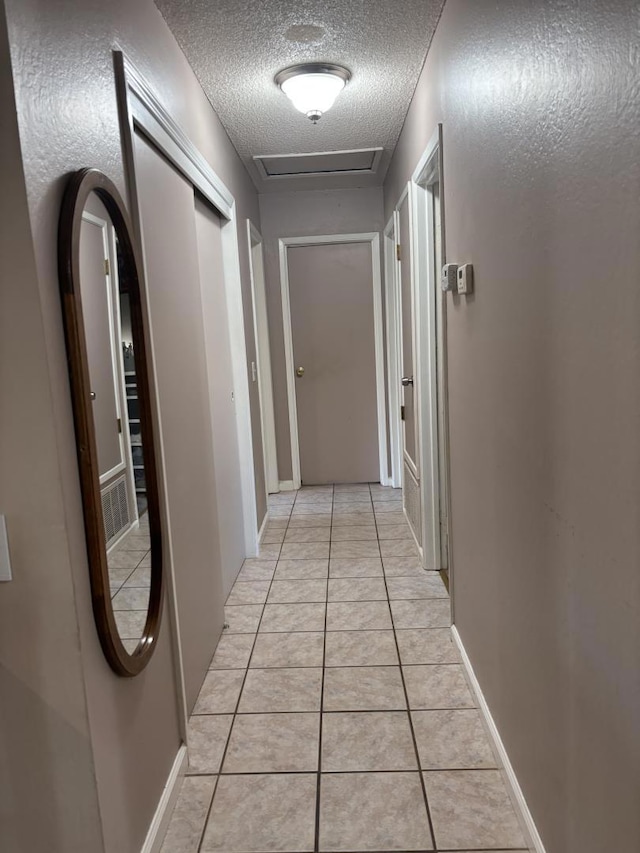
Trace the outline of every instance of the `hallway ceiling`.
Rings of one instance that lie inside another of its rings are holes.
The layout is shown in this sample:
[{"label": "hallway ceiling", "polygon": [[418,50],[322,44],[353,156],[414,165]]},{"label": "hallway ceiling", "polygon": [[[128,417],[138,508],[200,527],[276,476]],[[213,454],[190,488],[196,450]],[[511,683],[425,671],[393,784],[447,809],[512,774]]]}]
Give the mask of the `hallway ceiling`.
[{"label": "hallway ceiling", "polygon": [[[264,0],[154,0],[187,57],[260,192],[377,185],[382,183],[444,2],[443,0]],[[272,80],[277,72],[286,66],[307,61],[325,61],[347,65],[353,77],[332,108],[315,126],[296,110]],[[253,162],[253,156],[335,151],[382,147],[384,151],[375,174],[329,174],[319,177],[265,178]]]}]

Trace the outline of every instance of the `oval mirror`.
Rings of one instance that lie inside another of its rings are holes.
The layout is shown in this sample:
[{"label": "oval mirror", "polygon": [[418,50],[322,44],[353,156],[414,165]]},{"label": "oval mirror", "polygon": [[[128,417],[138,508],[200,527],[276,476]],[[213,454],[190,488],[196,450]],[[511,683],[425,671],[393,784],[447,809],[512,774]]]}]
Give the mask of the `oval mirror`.
[{"label": "oval mirror", "polygon": [[114,184],[97,169],[85,169],[71,176],[63,200],[59,229],[59,269],[63,312],[94,616],[100,641],[109,664],[119,675],[134,676],[147,665],[156,644],[160,625],[163,591],[160,517],[149,382],[149,363],[141,301],[139,260],[124,204]]}]

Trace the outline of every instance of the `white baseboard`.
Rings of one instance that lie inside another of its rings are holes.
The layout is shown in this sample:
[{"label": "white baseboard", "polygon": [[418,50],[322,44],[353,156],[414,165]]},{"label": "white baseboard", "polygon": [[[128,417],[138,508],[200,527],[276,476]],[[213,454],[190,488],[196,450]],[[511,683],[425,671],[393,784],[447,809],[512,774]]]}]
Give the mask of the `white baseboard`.
[{"label": "white baseboard", "polygon": [[258,543],[262,545],[262,540],[266,530],[269,520],[269,511],[267,510],[264,517],[261,527],[258,534]]},{"label": "white baseboard", "polygon": [[477,700],[479,709],[484,719],[490,738],[504,770],[511,797],[519,817],[525,835],[525,839],[534,853],[546,853],[543,843],[531,814],[502,740],[474,671],[470,660],[455,625],[451,629],[454,640],[460,652],[464,668]]},{"label": "white baseboard", "polygon": [[187,747],[183,744],[178,751],[158,805],[147,834],[141,853],[159,853],[161,847],[164,840],[172,813],[179,794],[180,782],[186,771],[188,759]]},{"label": "white baseboard", "polygon": [[279,485],[280,491],[291,491],[295,489],[294,480],[288,480],[286,481],[280,481]]}]

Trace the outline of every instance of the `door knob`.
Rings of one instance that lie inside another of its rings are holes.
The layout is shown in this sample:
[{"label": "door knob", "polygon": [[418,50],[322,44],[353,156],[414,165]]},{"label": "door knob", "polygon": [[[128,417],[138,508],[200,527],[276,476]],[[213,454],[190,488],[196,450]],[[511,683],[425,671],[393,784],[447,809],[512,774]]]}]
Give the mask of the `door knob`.
[{"label": "door knob", "polygon": [[300,378],[304,376],[305,371],[304,367],[300,366],[296,369],[296,375]]},{"label": "door knob", "polygon": [[409,376],[411,377],[402,377],[401,380],[402,387],[413,386],[414,383],[413,376]]}]

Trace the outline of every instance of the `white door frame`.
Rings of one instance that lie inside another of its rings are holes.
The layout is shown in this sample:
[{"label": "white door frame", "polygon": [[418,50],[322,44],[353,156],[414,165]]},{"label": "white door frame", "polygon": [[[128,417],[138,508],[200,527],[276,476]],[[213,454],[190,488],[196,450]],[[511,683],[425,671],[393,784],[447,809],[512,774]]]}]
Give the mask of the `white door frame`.
[{"label": "white door frame", "polygon": [[200,152],[162,104],[144,78],[121,52],[113,51],[119,79],[121,107],[125,116],[123,139],[130,181],[131,209],[137,213],[137,190],[135,174],[133,141],[135,129],[144,134],[215,208],[221,216],[222,258],[230,340],[237,430],[240,460],[247,460],[240,466],[246,555],[256,555],[258,547],[258,531],[249,388],[246,366],[246,351],[236,206],[234,197]]},{"label": "white door frame", "polygon": [[380,248],[379,234],[375,231],[355,234],[322,235],[306,237],[287,237],[279,239],[279,253],[287,386],[292,462],[293,485],[296,490],[301,486],[300,456],[295,382],[295,372],[291,318],[288,266],[288,247],[293,246],[306,246],[327,244],[370,243],[372,255],[372,273],[376,384],[380,482],[384,485],[388,485],[387,460],[387,438],[384,383],[384,356],[381,281]]},{"label": "white door frame", "polygon": [[[129,493],[129,500],[135,500],[135,489],[131,494],[131,487],[133,480],[129,442],[125,441],[125,428],[128,428],[128,412],[125,418],[126,402],[126,395],[124,391],[124,379],[121,368],[121,343],[118,336],[119,324],[119,309],[116,299],[117,266],[115,248],[115,230],[112,224],[103,218],[84,209],[82,213],[82,220],[100,229],[102,240],[104,258],[108,265],[104,272],[104,280],[107,299],[108,323],[110,333],[109,337],[116,418],[120,420],[121,427],[118,439],[121,460],[109,470],[99,476],[100,487],[126,470]],[[137,519],[137,508],[135,514]]]},{"label": "white door frame", "polygon": [[[414,262],[415,249],[414,228],[415,219],[411,194],[411,183],[409,180],[400,195],[394,209],[396,239],[399,238],[400,254],[398,261],[397,284],[397,320],[396,324],[398,343],[396,373],[399,404],[404,399],[399,377],[404,370],[404,340],[402,294],[402,264],[406,264],[409,271],[412,333],[411,349],[412,357],[414,413],[416,417],[414,459],[406,452],[404,437],[406,428],[402,419],[400,425],[398,450],[401,468],[400,480],[403,491],[403,509],[420,556],[420,560],[424,564],[422,512],[423,501],[422,468],[423,457],[420,433],[420,415],[421,385],[422,379],[419,361],[419,351],[420,319],[417,312],[418,308]],[[419,531],[416,530],[408,515],[405,498],[405,466],[418,484],[420,499],[420,508]],[[407,202],[408,224],[408,233],[402,233],[400,226],[400,208]]]},{"label": "white door frame", "polygon": [[264,260],[260,270],[255,269],[253,252],[258,248],[263,258],[263,238],[251,221],[247,218],[247,238],[248,242],[255,344],[256,348],[256,364],[260,405],[260,414],[265,472],[265,483],[267,502],[269,493],[279,492],[274,405],[268,319],[264,270]]},{"label": "white door frame", "polygon": [[399,489],[402,485],[402,424],[400,416],[401,401],[399,375],[400,368],[399,301],[399,262],[397,250],[398,215],[395,209],[384,231],[385,306],[386,312],[387,380],[388,400],[387,404],[389,429],[390,464],[389,477],[389,485]]},{"label": "white door frame", "polygon": [[413,287],[417,309],[416,361],[415,368],[418,374],[418,431],[420,451],[420,479],[422,522],[423,563],[426,569],[440,569],[440,552],[439,460],[438,437],[436,294],[439,285],[433,261],[435,256],[433,211],[429,189],[435,176],[441,176],[441,125],[439,125],[422,155],[409,183],[411,226]]},{"label": "white door frame", "polygon": [[[175,121],[145,79],[120,50],[113,50],[117,92],[128,189],[128,204],[140,244],[144,263],[135,166],[134,139],[136,130],[140,130],[220,213],[224,279],[230,338],[240,459],[250,460],[250,464],[241,465],[244,532],[247,557],[258,553],[258,534],[248,378],[246,368],[246,355],[238,237],[235,199],[182,129]],[[188,743],[188,722],[181,637],[176,588],[169,507],[165,490],[166,466],[158,400],[155,391],[157,382],[154,374],[151,378],[152,398],[152,416],[154,421],[159,465],[162,514],[166,521],[163,532],[163,545],[167,558],[165,566],[170,617],[173,627],[171,639],[176,663],[179,694],[178,700],[181,733],[184,743]],[[146,319],[153,340],[152,325],[147,292],[142,294]]]}]

